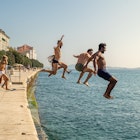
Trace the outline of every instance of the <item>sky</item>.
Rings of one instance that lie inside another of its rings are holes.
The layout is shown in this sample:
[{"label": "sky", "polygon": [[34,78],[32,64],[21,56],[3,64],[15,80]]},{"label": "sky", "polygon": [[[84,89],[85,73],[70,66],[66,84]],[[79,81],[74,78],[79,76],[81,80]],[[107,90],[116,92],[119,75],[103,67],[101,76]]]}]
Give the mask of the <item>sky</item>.
[{"label": "sky", "polygon": [[64,33],[62,52],[62,61],[69,65],[77,63],[77,59],[73,57],[74,53],[76,55],[85,52],[91,47],[94,51],[94,52],[98,51],[98,45],[101,43],[106,43],[107,50],[104,55],[108,66],[115,67],[122,67],[131,68],[140,67],[140,7],[140,0],[0,0],[0,27],[10,38],[10,46],[15,48],[26,44],[33,47],[36,51],[37,55],[37,59],[41,62],[46,66],[50,65],[48,62],[47,57],[53,54],[53,47],[56,46],[57,42]]}]

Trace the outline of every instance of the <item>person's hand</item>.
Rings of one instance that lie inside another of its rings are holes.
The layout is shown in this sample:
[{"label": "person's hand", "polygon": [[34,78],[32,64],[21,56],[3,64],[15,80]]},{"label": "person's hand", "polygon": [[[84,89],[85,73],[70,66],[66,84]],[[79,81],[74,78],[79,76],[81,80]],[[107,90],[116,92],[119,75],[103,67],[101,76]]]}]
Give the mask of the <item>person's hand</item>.
[{"label": "person's hand", "polygon": [[88,67],[87,66],[86,64],[84,67],[83,65],[83,70]]}]

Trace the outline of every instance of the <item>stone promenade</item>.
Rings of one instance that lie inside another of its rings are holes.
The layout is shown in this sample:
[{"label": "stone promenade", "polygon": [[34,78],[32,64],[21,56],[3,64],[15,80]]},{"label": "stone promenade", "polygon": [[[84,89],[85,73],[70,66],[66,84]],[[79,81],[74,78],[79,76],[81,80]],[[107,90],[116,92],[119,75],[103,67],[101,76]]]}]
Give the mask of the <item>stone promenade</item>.
[{"label": "stone promenade", "polygon": [[13,77],[11,79],[13,78],[18,79],[16,82],[8,87],[12,90],[6,90],[0,87],[0,140],[38,140],[38,136],[36,130],[31,114],[29,107],[28,109],[28,104],[26,90],[27,82],[26,84],[27,78],[29,78],[37,73],[37,69],[36,71],[31,71],[25,72],[21,71],[20,74],[20,80],[19,77],[14,77],[14,74]]}]

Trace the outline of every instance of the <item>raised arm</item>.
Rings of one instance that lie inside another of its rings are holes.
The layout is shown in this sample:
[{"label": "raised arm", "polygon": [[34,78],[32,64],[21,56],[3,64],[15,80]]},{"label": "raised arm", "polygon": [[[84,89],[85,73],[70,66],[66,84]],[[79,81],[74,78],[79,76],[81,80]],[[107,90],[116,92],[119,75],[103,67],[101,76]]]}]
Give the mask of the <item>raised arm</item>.
[{"label": "raised arm", "polygon": [[64,36],[63,34],[62,37],[61,37],[59,41],[58,39],[57,46],[53,48],[55,49],[60,48],[63,44],[62,40]]},{"label": "raised arm", "polygon": [[64,36],[63,34],[60,40],[61,42]]}]

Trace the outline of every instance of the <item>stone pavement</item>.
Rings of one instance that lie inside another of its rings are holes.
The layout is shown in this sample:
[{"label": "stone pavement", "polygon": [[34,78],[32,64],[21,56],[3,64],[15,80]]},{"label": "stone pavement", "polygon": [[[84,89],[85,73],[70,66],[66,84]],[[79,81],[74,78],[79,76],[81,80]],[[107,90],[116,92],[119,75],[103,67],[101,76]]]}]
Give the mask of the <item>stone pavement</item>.
[{"label": "stone pavement", "polygon": [[12,90],[6,90],[0,87],[0,140],[39,140],[36,130],[31,114],[30,109],[28,108],[28,104],[26,90],[27,83],[26,85],[27,78],[29,78],[37,73],[37,71],[30,71],[28,72],[21,72],[20,82],[23,82],[23,84],[12,84],[9,88]]}]

